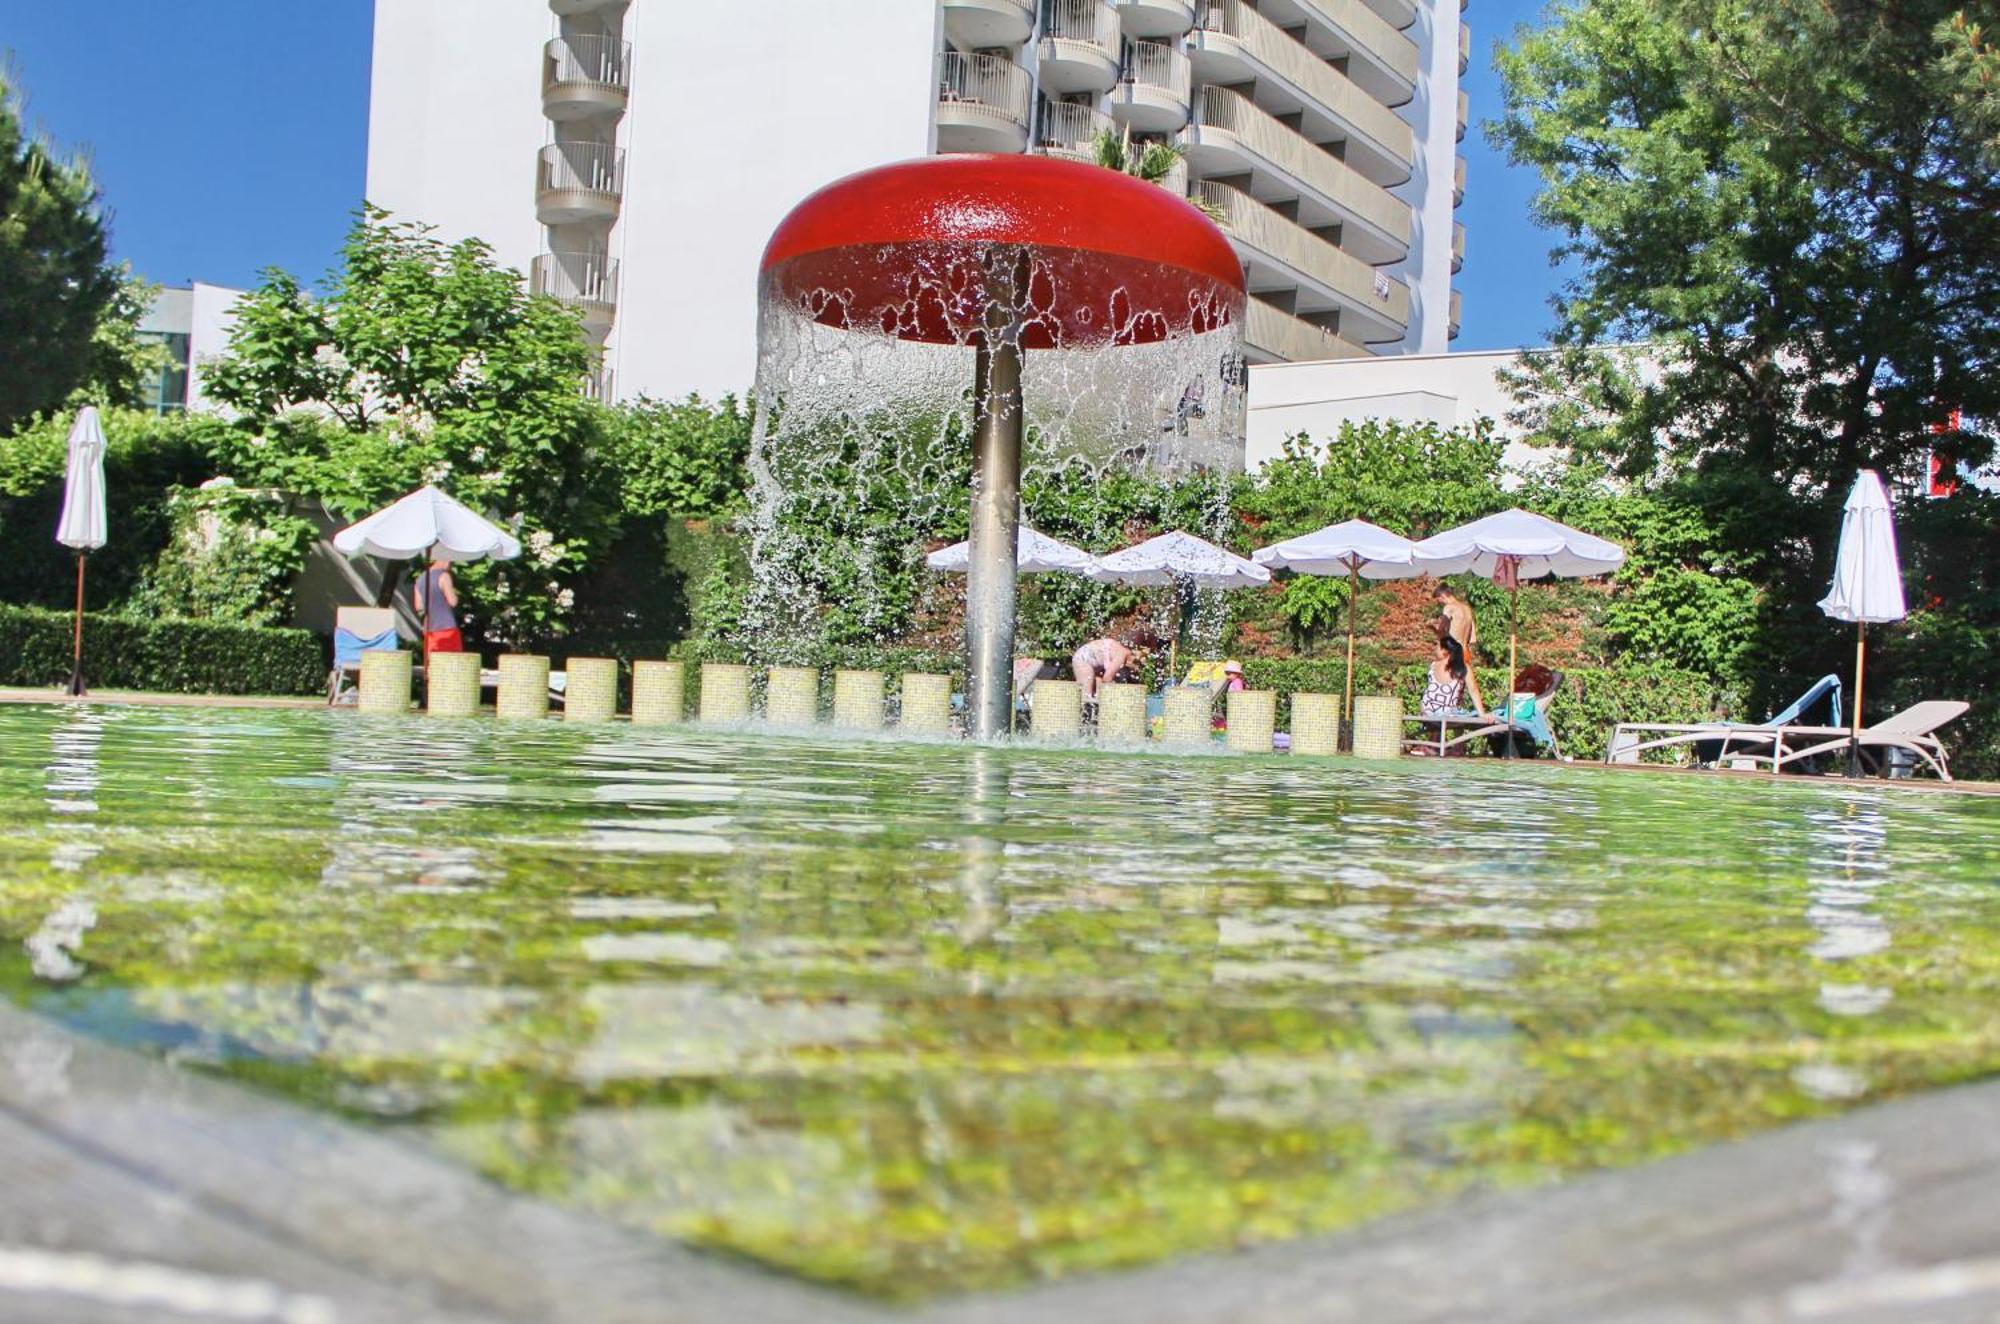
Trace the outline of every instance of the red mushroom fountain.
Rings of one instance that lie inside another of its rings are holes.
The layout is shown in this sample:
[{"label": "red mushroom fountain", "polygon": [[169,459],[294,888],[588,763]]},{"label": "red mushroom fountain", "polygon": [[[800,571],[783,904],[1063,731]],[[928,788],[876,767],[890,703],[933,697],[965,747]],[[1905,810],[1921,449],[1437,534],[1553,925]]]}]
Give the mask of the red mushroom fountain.
[{"label": "red mushroom fountain", "polygon": [[762,257],[760,292],[764,308],[782,307],[822,325],[862,334],[974,349],[972,546],[967,589],[969,729],[983,739],[1009,732],[1023,426],[1023,352],[1141,345],[1233,331],[1241,322],[1246,289],[1240,264],[1225,238],[1201,211],[1160,187],[1096,166],[1034,156],[950,155],[876,168],[843,179],[806,198],[777,228]]}]

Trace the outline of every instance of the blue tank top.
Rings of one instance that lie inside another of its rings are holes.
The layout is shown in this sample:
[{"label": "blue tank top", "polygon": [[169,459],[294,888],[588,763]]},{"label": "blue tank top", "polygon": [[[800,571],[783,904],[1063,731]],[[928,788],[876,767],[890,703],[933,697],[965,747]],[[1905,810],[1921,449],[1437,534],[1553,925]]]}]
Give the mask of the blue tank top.
[{"label": "blue tank top", "polygon": [[439,585],[439,578],[449,572],[427,567],[422,583],[422,599],[427,611],[423,613],[425,630],[436,631],[458,628],[454,609]]}]

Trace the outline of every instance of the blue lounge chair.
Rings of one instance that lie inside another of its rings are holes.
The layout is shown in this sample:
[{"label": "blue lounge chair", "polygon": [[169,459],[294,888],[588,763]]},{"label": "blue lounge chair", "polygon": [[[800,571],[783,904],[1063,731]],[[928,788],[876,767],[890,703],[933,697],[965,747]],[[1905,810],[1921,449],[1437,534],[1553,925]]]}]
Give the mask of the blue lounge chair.
[{"label": "blue lounge chair", "polygon": [[396,651],[401,649],[393,608],[343,606],[336,609],[333,664],[328,683],[328,705],[338,702],[349,676],[359,674],[362,653],[369,651]]},{"label": "blue lounge chair", "polygon": [[[1829,674],[1819,679],[1788,706],[1763,723],[1734,723],[1723,721],[1687,724],[1622,723],[1615,726],[1607,748],[1606,763],[1638,763],[1645,752],[1678,747],[1691,748],[1697,766],[1712,766],[1737,757],[1770,759],[1779,729],[1807,725],[1838,728],[1842,722],[1842,685],[1839,677]],[[1823,706],[1826,714],[1824,721],[1809,721]]]}]

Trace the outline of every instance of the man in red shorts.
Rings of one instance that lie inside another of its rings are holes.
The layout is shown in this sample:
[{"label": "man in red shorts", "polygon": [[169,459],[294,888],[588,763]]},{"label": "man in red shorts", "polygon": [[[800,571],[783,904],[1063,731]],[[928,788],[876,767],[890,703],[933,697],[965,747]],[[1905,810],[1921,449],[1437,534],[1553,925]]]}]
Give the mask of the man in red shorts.
[{"label": "man in red shorts", "polygon": [[447,559],[435,557],[412,590],[413,603],[425,627],[425,658],[434,652],[463,652],[463,643],[455,609],[459,601],[457,589]]}]

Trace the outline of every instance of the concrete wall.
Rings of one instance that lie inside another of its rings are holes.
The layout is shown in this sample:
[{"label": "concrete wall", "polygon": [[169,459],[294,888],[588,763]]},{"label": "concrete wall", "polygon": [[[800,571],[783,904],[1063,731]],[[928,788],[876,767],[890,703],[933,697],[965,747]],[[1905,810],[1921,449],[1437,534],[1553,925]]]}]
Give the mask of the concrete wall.
[{"label": "concrete wall", "polygon": [[187,406],[190,410],[217,407],[210,402],[203,391],[203,380],[206,366],[226,354],[229,338],[235,324],[235,305],[245,292],[237,289],[197,281],[192,284],[189,321],[190,344],[189,349],[190,364]]},{"label": "concrete wall", "polygon": [[503,263],[523,269],[542,248],[542,229],[534,213],[535,155],[548,136],[540,98],[542,45],[555,34],[555,18],[542,0],[377,0],[374,22],[366,198],[404,220],[421,220],[437,226],[448,242],[475,235],[492,245]]},{"label": "concrete wall", "polygon": [[[1278,455],[1286,437],[1304,431],[1320,442],[1336,436],[1342,422],[1375,419],[1436,423],[1447,427],[1468,424],[1483,416],[1493,419],[1503,435],[1511,435],[1503,420],[1513,403],[1498,380],[1498,373],[1517,358],[1518,350],[1456,354],[1420,354],[1360,359],[1253,366],[1250,372],[1246,462],[1251,469]],[[1509,459],[1519,459],[1528,452],[1525,447],[1511,449]]]}]

